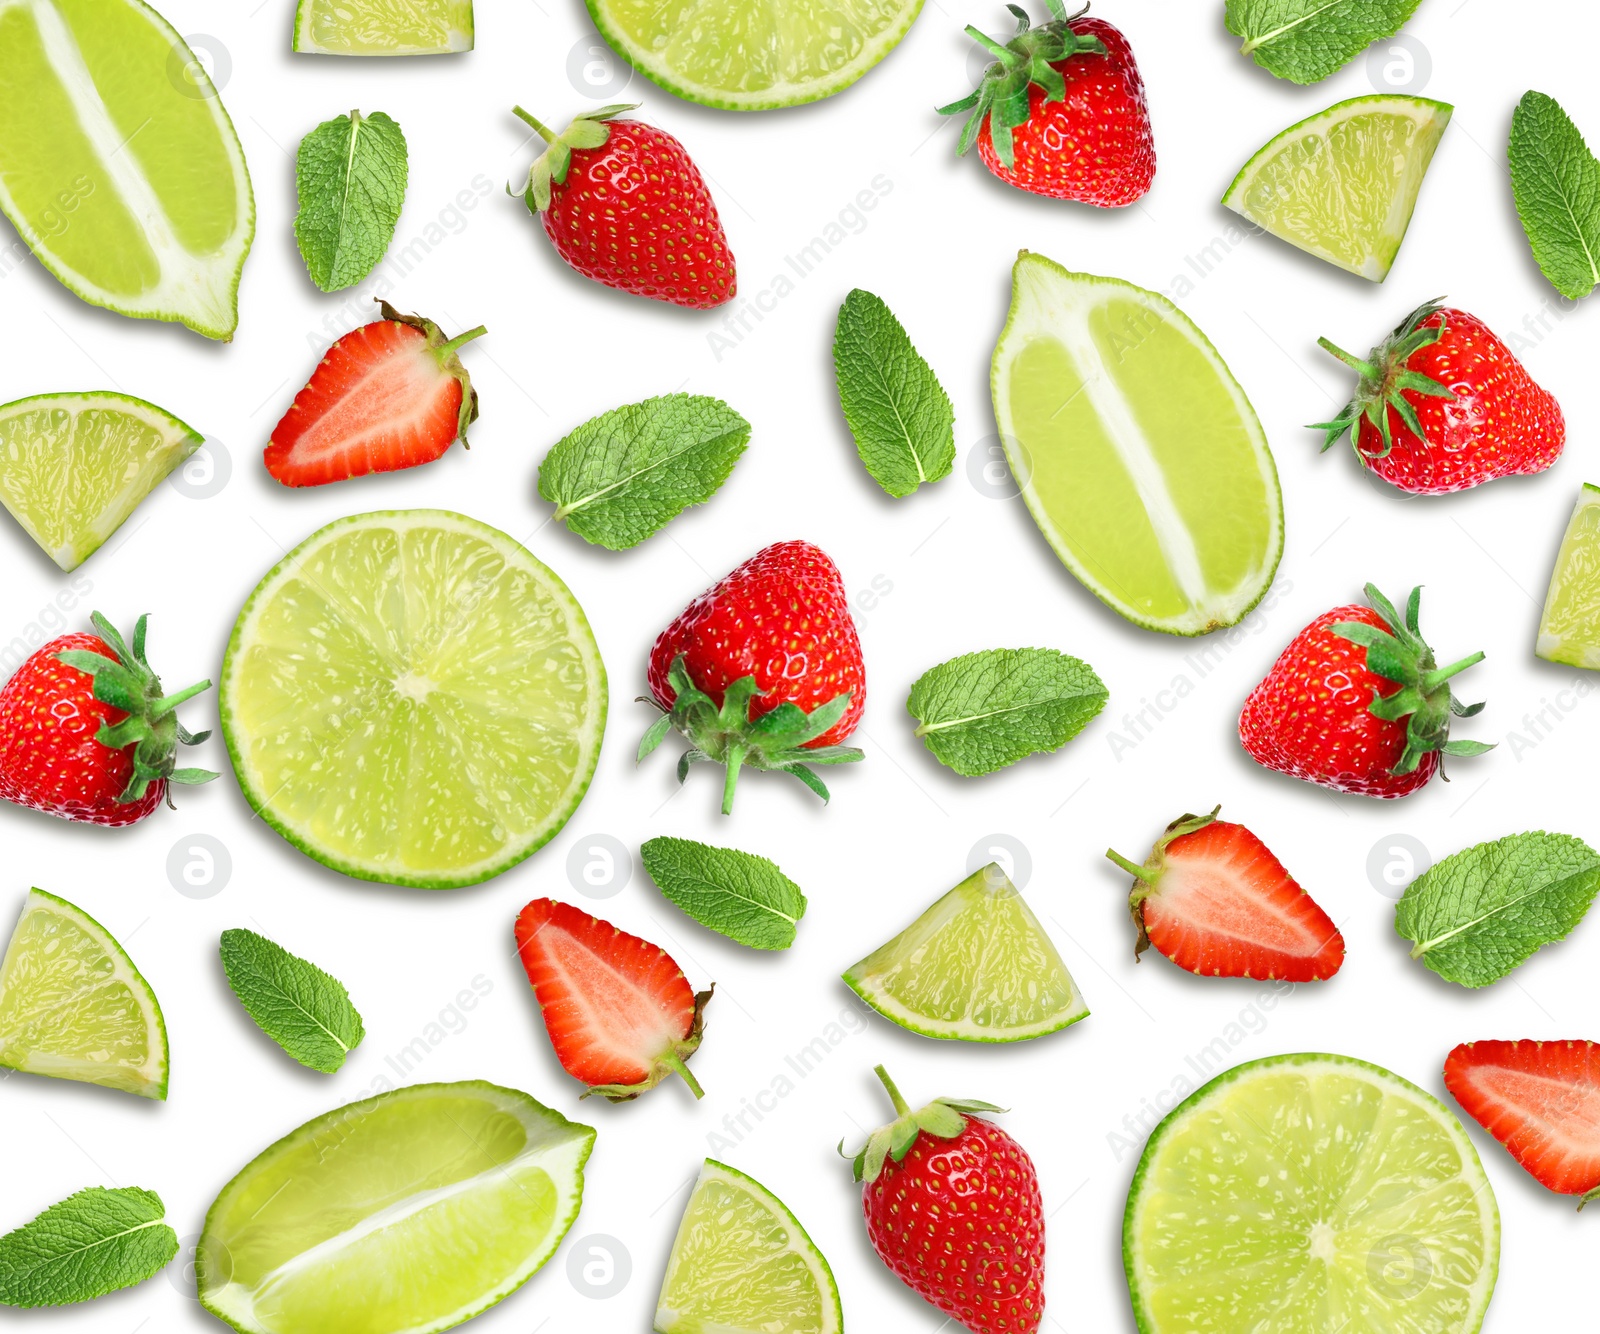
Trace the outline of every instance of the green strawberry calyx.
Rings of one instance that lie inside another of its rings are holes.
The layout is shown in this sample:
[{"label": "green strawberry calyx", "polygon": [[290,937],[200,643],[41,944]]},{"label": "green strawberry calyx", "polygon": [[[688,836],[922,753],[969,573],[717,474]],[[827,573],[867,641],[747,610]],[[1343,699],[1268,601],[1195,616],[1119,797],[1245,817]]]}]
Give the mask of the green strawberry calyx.
[{"label": "green strawberry calyx", "polygon": [[1421,587],[1412,589],[1403,621],[1393,604],[1370,582],[1365,587],[1366,597],[1388,627],[1384,629],[1362,622],[1338,622],[1331,627],[1333,633],[1366,649],[1366,667],[1375,674],[1401,687],[1388,695],[1374,695],[1368,711],[1379,719],[1406,723],[1406,747],[1391,772],[1397,776],[1414,771],[1425,755],[1435,750],[1450,756],[1476,756],[1494,748],[1491,743],[1449,739],[1451,717],[1474,717],[1484,706],[1482,702],[1465,706],[1453,694],[1448,683],[1453,677],[1486,657],[1481,650],[1445,667],[1436,666],[1432,648],[1421,638],[1418,621]]},{"label": "green strawberry calyx", "polygon": [[1087,12],[1088,6],[1068,16],[1063,0],[1047,0],[1054,20],[1034,29],[1028,16],[1016,3],[1006,6],[1019,22],[1015,34],[1004,44],[969,25],[965,32],[996,58],[985,71],[978,88],[960,101],[938,108],[938,114],[951,115],[971,111],[958,142],[957,155],[967,154],[987,119],[995,153],[1008,170],[1014,166],[1012,131],[1030,120],[1030,90],[1035,84],[1044,90],[1046,101],[1065,101],[1065,80],[1056,65],[1078,54],[1107,54],[1099,38],[1074,32],[1070,24]]},{"label": "green strawberry calyx", "polygon": [[[823,735],[843,717],[850,704],[851,692],[845,691],[808,713],[789,701],[752,720],[749,716],[752,700],[764,694],[752,674],[727,685],[721,707],[692,681],[681,653],[670,667],[669,680],[674,692],[673,704],[649,728],[639,744],[637,759],[642,762],[675,729],[690,743],[678,761],[678,782],[684,782],[694,762],[707,761],[725,766],[722,814],[731,814],[739,774],[742,766],[789,773],[827,803],[830,792],[809,766],[849,763],[863,759],[862,750],[838,745],[809,748],[805,744]],[[652,697],[640,696],[639,701],[662,708]]]},{"label": "green strawberry calyx", "polygon": [[[1361,376],[1356,391],[1347,405],[1332,421],[1310,424],[1307,429],[1324,431],[1324,452],[1348,431],[1359,456],[1374,459],[1388,457],[1394,444],[1388,409],[1392,408],[1420,443],[1428,443],[1414,405],[1404,396],[1404,391],[1452,400],[1457,397],[1454,389],[1409,367],[1410,358],[1421,349],[1437,344],[1446,332],[1446,319],[1431,327],[1421,327],[1426,320],[1443,308],[1442,299],[1433,299],[1416,309],[1364,360],[1341,349],[1325,338],[1318,338],[1319,345]],[[1383,448],[1370,454],[1360,449],[1359,425],[1365,419],[1379,432]]]},{"label": "green strawberry calyx", "polygon": [[694,995],[695,1006],[692,1026],[688,1036],[673,1044],[654,1060],[650,1074],[642,1081],[629,1085],[591,1085],[580,1097],[600,1096],[613,1103],[631,1101],[675,1073],[686,1083],[696,1100],[703,1098],[704,1090],[687,1065],[687,1060],[700,1048],[704,1030],[704,1011],[715,990],[715,984]]},{"label": "green strawberry calyx", "polygon": [[428,350],[435,356],[442,371],[459,382],[462,389],[462,400],[458,415],[457,437],[465,449],[469,447],[466,434],[467,428],[479,416],[479,400],[468,373],[457,354],[462,346],[486,333],[486,327],[482,325],[448,340],[438,325],[425,317],[400,313],[381,298],[374,298],[380,305],[382,318],[414,328],[424,334]]},{"label": "green strawberry calyx", "polygon": [[852,1161],[853,1180],[871,1184],[880,1175],[887,1160],[901,1163],[922,1134],[947,1139],[957,1138],[965,1130],[967,1114],[982,1113],[1000,1113],[1007,1110],[986,1102],[941,1097],[913,1112],[883,1066],[873,1068],[888,1093],[896,1113],[896,1120],[872,1132],[863,1148],[853,1155],[845,1154],[842,1140],[838,1151]]},{"label": "green strawberry calyx", "polygon": [[530,211],[537,214],[549,209],[552,197],[552,184],[565,184],[570,169],[573,151],[599,148],[608,141],[610,134],[608,122],[626,112],[634,110],[641,104],[611,104],[578,115],[557,135],[519,105],[512,112],[546,141],[548,146],[531,167],[523,196]]},{"label": "green strawberry calyx", "polygon": [[[220,776],[215,772],[196,768],[176,768],[178,746],[200,744],[211,734],[207,731],[191,734],[176,717],[177,706],[211,687],[209,679],[169,695],[162,693],[161,682],[146,660],[145,645],[148,615],[139,616],[130,645],[101,613],[93,612],[91,619],[97,633],[111,651],[111,655],[84,649],[66,649],[54,655],[59,661],[91,676],[93,698],[128,715],[118,723],[102,722],[95,739],[110,750],[132,749],[133,769],[118,802],[127,804],[142,799],[153,782],[190,785],[208,782]],[[172,806],[170,786],[167,791],[168,806]]]},{"label": "green strawberry calyx", "polygon": [[1186,814],[1169,824],[1143,865],[1137,865],[1112,849],[1107,849],[1105,856],[1115,864],[1135,877],[1134,884],[1129,897],[1129,910],[1138,932],[1135,954],[1136,961],[1151,945],[1144,918],[1144,903],[1157,890],[1166,866],[1166,851],[1172,842],[1206,827],[1215,821],[1220,811],[1220,803],[1207,815]]}]

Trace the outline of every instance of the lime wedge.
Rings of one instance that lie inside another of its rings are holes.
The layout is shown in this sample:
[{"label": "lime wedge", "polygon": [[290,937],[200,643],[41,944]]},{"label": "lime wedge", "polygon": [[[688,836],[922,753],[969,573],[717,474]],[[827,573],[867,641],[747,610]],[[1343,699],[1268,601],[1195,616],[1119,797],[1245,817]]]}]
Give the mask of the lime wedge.
[{"label": "lime wedge", "polygon": [[99,1085],[162,1101],[167,1097],[169,1051],[163,1016],[155,995],[113,936],[80,908],[36,888],[29,894],[0,966],[0,1067]]},{"label": "lime wedge", "polygon": [[778,108],[825,99],[849,87],[898,46],[922,9],[923,0],[665,0],[586,0],[597,30],[629,63],[668,92],[697,103],[734,111]]},{"label": "lime wedge", "polygon": [[44,266],[81,299],[129,316],[179,322],[211,338],[230,340],[237,324],[237,288],[254,229],[254,204],[243,151],[210,77],[176,30],[140,0],[21,0],[0,5],[0,207]]},{"label": "lime wedge", "polygon": [[797,1219],[780,1200],[753,1178],[708,1158],[704,1163],[682,1219],[667,1264],[653,1326],[657,1334],[841,1334],[843,1323],[840,1299],[830,1267]]},{"label": "lime wedge", "polygon": [[585,793],[597,763],[606,714],[606,678],[597,646],[581,608],[559,578],[503,532],[456,513],[416,510],[352,516],[325,527],[295,549],[261,581],[239,615],[221,668],[220,705],[223,733],[241,786],[255,810],[301,851],[353,877],[439,889],[481,882],[528,856],[559,832]]},{"label": "lime wedge", "polygon": [[579,1212],[595,1129],[568,1120],[519,1091],[475,1081],[421,1085],[390,1091],[312,1119],[256,1157],[226,1186],[211,1207],[195,1254],[199,1297],[207,1311],[247,1334],[432,1334],[477,1315],[525,1283],[554,1252]]},{"label": "lime wedge", "polygon": [[159,407],[135,398],[111,392],[45,394],[0,406],[0,501],[63,571],[73,570],[98,549],[127,518],[148,493],[203,442],[202,435]]},{"label": "lime wedge", "polygon": [[846,971],[842,979],[873,1008],[902,1027],[929,1037],[979,1042],[1015,1042],[1056,1032],[1088,1016],[1089,1009],[1052,942],[1002,868],[993,862],[946,893],[905,930]]},{"label": "lime wedge", "polygon": [[1270,586],[1284,544],[1281,493],[1265,435],[1245,394],[1205,335],[1168,299],[1117,279],[1072,273],[1042,256],[1023,252],[1015,266],[1012,304],[994,354],[991,381],[996,419],[1013,473],[1038,527],[1073,574],[1101,600],[1137,625],[1173,634],[1198,635],[1237,623]]},{"label": "lime wedge", "polygon": [[1550,581],[1538,631],[1536,655],[1544,660],[1589,669],[1600,669],[1600,486],[1584,484],[1560,547]]},{"label": "lime wedge", "polygon": [[472,0],[297,0],[293,46],[295,52],[350,56],[397,56],[443,54],[470,51],[474,46],[474,20]]},{"label": "lime wedge", "polygon": [[1369,96],[1341,102],[1284,130],[1254,155],[1231,184],[1222,202],[1255,224],[1303,250],[1373,282],[1386,278],[1406,233],[1424,177],[1454,108],[1445,103],[1403,96]]},{"label": "lime wedge", "polygon": [[1150,1137],[1130,1188],[1124,1220],[1124,1259],[1136,1321],[1142,1334],[1186,1334],[1227,1330],[1279,1334],[1473,1334],[1481,1325],[1496,1281],[1500,1226],[1495,1199],[1471,1141],[1455,1118],[1432,1096],[1386,1070],[1348,1057],[1300,1053],[1246,1063],[1220,1075],[1174,1109]]}]

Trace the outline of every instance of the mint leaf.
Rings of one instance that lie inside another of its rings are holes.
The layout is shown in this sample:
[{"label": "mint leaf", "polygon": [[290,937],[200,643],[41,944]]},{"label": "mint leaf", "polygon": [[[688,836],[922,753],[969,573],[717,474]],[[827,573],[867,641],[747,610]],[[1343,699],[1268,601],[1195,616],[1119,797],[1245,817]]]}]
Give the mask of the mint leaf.
[{"label": "mint leaf", "polygon": [[137,1188],[110,1189],[95,1187],[83,1190],[50,1207],[21,1228],[0,1237],[0,1305],[19,1307],[56,1306],[82,1302],[144,1282],[165,1267],[179,1251],[178,1239],[172,1228],[164,1224],[164,1205],[157,1194]]},{"label": "mint leaf", "polygon": [[807,908],[804,894],[771,860],[752,854],[672,837],[656,837],[642,844],[640,851],[643,866],[666,898],[702,925],[751,948],[771,950],[787,949],[794,943],[796,924]]},{"label": "mint leaf", "polygon": [[1589,294],[1600,281],[1600,164],[1589,150],[1579,130],[1556,101],[1541,92],[1528,91],[1514,112],[1508,151],[1511,179],[1517,210],[1539,266],[1552,285],[1565,297],[1576,300]]},{"label": "mint leaf", "polygon": [[1079,659],[1048,649],[999,649],[966,654],[930,669],[913,685],[906,707],[920,725],[916,731],[939,762],[965,776],[977,776],[1000,769],[1038,752],[1055,750],[1078,734],[1104,706],[1109,693],[1093,669]]},{"label": "mint leaf", "polygon": [[364,1025],[344,986],[330,975],[255,932],[244,929],[223,931],[219,949],[229,985],[253,1020],[296,1061],[315,1070],[330,1074],[341,1068],[347,1055],[364,1038]]},{"label": "mint leaf", "polygon": [[299,249],[313,282],[325,293],[349,287],[364,279],[382,259],[393,237],[403,203],[407,181],[407,144],[398,123],[379,111],[364,118],[358,110],[322,123],[302,139],[297,155],[296,176],[299,207],[294,226]]},{"label": "mint leaf", "polygon": [[915,491],[921,483],[940,480],[950,472],[954,458],[953,411],[948,396],[887,305],[872,293],[857,288],[849,293],[838,314],[833,353],[841,408],[869,473],[890,496],[902,497]]},{"label": "mint leaf", "polygon": [[1475,989],[1500,979],[1544,945],[1565,938],[1583,918],[1600,887],[1600,855],[1576,837],[1532,831],[1471,847],[1439,862],[1409,885],[1396,908],[1396,932],[1415,943],[1411,954],[1445,979]]},{"label": "mint leaf", "polygon": [[558,506],[555,516],[586,541],[615,551],[630,548],[656,532],[687,507],[707,501],[726,481],[750,437],[751,425],[728,405],[714,398],[678,393],[610,410],[583,424],[552,447],[539,467],[538,494]]},{"label": "mint leaf", "polygon": [[1303,85],[1318,82],[1341,68],[1375,41],[1395,35],[1414,12],[1421,0],[1227,0],[1226,25],[1229,32],[1244,39],[1241,53],[1254,56],[1256,63],[1277,77]]}]

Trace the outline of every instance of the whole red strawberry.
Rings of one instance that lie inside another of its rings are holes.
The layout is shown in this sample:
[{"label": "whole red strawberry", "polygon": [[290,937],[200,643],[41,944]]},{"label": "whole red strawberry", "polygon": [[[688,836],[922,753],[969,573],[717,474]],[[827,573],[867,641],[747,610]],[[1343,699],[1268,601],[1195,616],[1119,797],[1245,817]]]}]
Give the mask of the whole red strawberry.
[{"label": "whole red strawberry", "polygon": [[1099,19],[1067,14],[1062,0],[1047,0],[1054,20],[1036,29],[1015,5],[1009,7],[1019,20],[1016,33],[1005,45],[970,26],[965,31],[996,57],[974,94],[939,110],[943,115],[971,111],[956,150],[963,155],[976,143],[985,166],[999,179],[1031,193],[1107,207],[1123,207],[1141,198],[1151,187],[1157,161],[1143,81],[1126,38],[1117,28]]},{"label": "whole red strawberry", "polygon": [[825,552],[805,541],[788,541],[765,548],[694,600],[656,640],[649,658],[648,681],[652,696],[664,712],[642,740],[638,758],[643,759],[675,728],[691,743],[679,765],[680,783],[695,760],[709,760],[726,766],[723,812],[729,814],[741,765],[792,773],[826,801],[829,792],[808,766],[857,761],[863,752],[840,745],[856,728],[865,705],[865,671],[860,643],[839,572]]},{"label": "whole red strawberry", "polygon": [[902,1282],[974,1334],[1034,1334],[1042,1323],[1045,1223],[1035,1167],[1025,1150],[998,1125],[970,1113],[1002,1111],[989,1103],[941,1098],[913,1113],[882,1066],[875,1070],[893,1102],[898,1119],[874,1132],[853,1162],[855,1181],[864,1182],[863,1208],[869,1239],[880,1258]]},{"label": "whole red strawberry", "polygon": [[562,258],[576,271],[605,285],[645,297],[703,310],[729,302],[736,290],[735,262],[706,183],[681,143],[668,132],[640,121],[618,118],[635,106],[618,104],[581,114],[558,136],[518,106],[514,113],[544,138],[550,146],[533,165],[524,197]]},{"label": "whole red strawberry", "polygon": [[1416,309],[1364,362],[1323,338],[1318,343],[1362,377],[1353,398],[1336,419],[1311,427],[1325,431],[1324,451],[1348,430],[1361,464],[1399,489],[1416,494],[1441,494],[1462,490],[1505,476],[1541,473],[1562,454],[1566,433],[1562,411],[1553,396],[1536,384],[1507,346],[1477,317],[1434,300]]},{"label": "whole red strawberry", "polygon": [[209,680],[165,696],[144,656],[147,616],[137,621],[131,649],[102,615],[91,617],[97,634],[79,633],[58,637],[31,655],[0,691],[0,798],[66,819],[119,827],[142,820],[160,804],[169,783],[199,784],[219,776],[211,771],[174,768],[178,744],[199,744],[209,733],[190,734],[175,717],[176,706],[210,687]]},{"label": "whole red strawberry", "polygon": [[1442,755],[1473,756],[1493,748],[1482,742],[1449,739],[1450,718],[1477,715],[1483,704],[1463,705],[1451,693],[1448,680],[1485,657],[1480,651],[1441,669],[1418,629],[1420,587],[1411,592],[1404,620],[1374,585],[1364,588],[1372,606],[1342,605],[1318,617],[1286,647],[1266,677],[1248,697],[1240,717],[1239,737],[1248,754],[1265,767],[1343,792],[1386,798],[1404,796],[1424,786],[1439,768]]}]

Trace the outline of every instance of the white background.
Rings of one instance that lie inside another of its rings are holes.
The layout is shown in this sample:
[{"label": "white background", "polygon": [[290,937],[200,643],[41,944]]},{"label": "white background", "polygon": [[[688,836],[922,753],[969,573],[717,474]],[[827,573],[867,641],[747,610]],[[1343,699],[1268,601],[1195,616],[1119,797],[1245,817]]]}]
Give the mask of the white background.
[{"label": "white background", "polygon": [[[1371,92],[1389,56],[1360,60],[1311,90],[1275,81],[1236,53],[1216,0],[1109,0],[1097,10],[1127,30],[1148,83],[1160,164],[1152,193],[1115,214],[1031,197],[992,180],[930,108],[964,94],[978,70],[962,24],[1010,31],[1000,4],[931,2],[902,48],[845,96],[796,111],[734,116],[681,103],[636,76],[623,97],[577,0],[480,0],[474,54],[387,62],[291,56],[288,0],[224,7],[170,0],[165,14],[214,60],[252,169],[259,218],[233,345],[89,308],[29,261],[0,280],[7,330],[0,396],[112,387],[158,402],[206,431],[232,464],[230,480],[209,500],[163,485],[80,573],[93,587],[65,619],[79,629],[92,605],[125,626],[148,609],[153,659],[172,687],[216,672],[234,616],[258,578],[291,546],[332,518],[374,508],[447,505],[506,529],[566,578],[592,619],[612,680],[610,731],[590,795],[557,841],[495,882],[443,895],[360,884],[321,868],[253,820],[230,775],[129,831],[104,831],[0,809],[6,919],[33,883],[81,903],[123,940],[161,997],[173,1040],[168,1104],[16,1074],[0,1085],[0,1230],[88,1184],[159,1190],[178,1233],[191,1242],[216,1191],[257,1151],[304,1120],[397,1079],[389,1063],[481,976],[491,991],[414,1069],[410,1079],[490,1078],[599,1127],[582,1216],[546,1270],[474,1327],[489,1331],[646,1330],[687,1184],[728,1117],[791,1071],[784,1059],[834,1030],[843,1040],[720,1157],[764,1180],[793,1207],[833,1264],[852,1329],[934,1331],[942,1318],[882,1270],[863,1237],[858,1192],[832,1148],[885,1118],[871,1066],[884,1060],[913,1101],[944,1093],[990,1099],[1037,1162],[1048,1213],[1048,1330],[1130,1331],[1119,1249],[1123,1196],[1154,1107],[1218,1038],[1231,1061],[1315,1048],[1372,1059],[1440,1094],[1443,1056],[1463,1039],[1600,1037],[1592,996],[1600,923],[1477,994],[1444,983],[1408,957],[1372,859],[1403,833],[1438,856],[1537,826],[1597,839],[1590,774],[1600,701],[1567,693],[1582,674],[1533,660],[1533,634],[1556,543],[1592,459],[1593,309],[1564,310],[1533,264],[1513,210],[1503,157],[1512,107],[1535,85],[1600,136],[1589,32],[1570,3],[1428,0],[1410,27],[1417,90],[1457,104],[1395,271],[1375,287],[1262,236],[1200,256],[1234,221],[1216,202],[1239,166],[1278,129],[1337,100]],[[1018,248],[1174,293],[1228,359],[1264,419],[1284,484],[1288,539],[1274,598],[1230,643],[1181,641],[1137,630],[1100,606],[1057,563],[1020,504],[975,487],[992,427],[987,370]],[[294,251],[293,149],[306,130],[353,107],[395,115],[410,141],[411,182],[395,245],[441,237],[390,298],[457,330],[488,325],[464,355],[483,399],[471,449],[411,472],[290,493],[267,478],[258,451],[332,336],[372,317],[371,290],[319,295]],[[786,779],[747,775],[733,820],[716,816],[717,777],[703,770],[679,793],[667,752],[636,769],[645,655],[655,634],[698,591],[766,543],[795,536],[829,550],[853,593],[870,670],[862,765],[835,774],[829,808]],[[533,156],[513,102],[558,125],[584,105],[631,98],[684,141],[711,181],[749,299],[880,174],[893,188],[802,282],[731,347],[711,346],[726,312],[698,314],[609,292],[566,271],[521,203],[500,192]],[[1374,579],[1396,599],[1425,583],[1424,629],[1447,660],[1481,646],[1490,655],[1460,685],[1490,706],[1458,732],[1502,744],[1400,805],[1335,795],[1258,770],[1233,735],[1240,702],[1294,631]],[[1552,472],[1443,499],[1406,501],[1301,427],[1342,404],[1350,377],[1314,346],[1318,333],[1362,351],[1420,301],[1444,293],[1508,336],[1567,412],[1571,443]],[[1005,1048],[940,1045],[855,1013],[838,975],[1009,839],[1026,851],[1017,878],[1089,997],[1092,1017],[1058,1036]],[[1168,819],[1216,804],[1260,834],[1343,928],[1349,959],[1336,979],[1262,1003],[1263,985],[1192,978],[1153,954],[1135,967],[1124,877],[1101,858],[1107,842],[1138,859]],[[620,1108],[584,1102],[554,1060],[511,944],[520,905],[543,893],[568,898],[666,946],[697,985],[719,984],[697,1069],[705,1101],[672,1083]],[[602,409],[677,389],[722,396],[755,424],[751,448],[715,500],[628,554],[587,547],[549,519],[534,490],[537,461],[557,438]],[[1107,712],[1065,750],[978,781],[943,771],[912,736],[903,700],[921,671],[962,651],[1023,644],[1056,647],[1091,661],[1112,690]],[[885,297],[943,379],[957,408],[956,472],[907,500],[886,499],[862,470],[837,411],[829,349],[835,309],[857,284]],[[811,897],[796,947],[783,956],[752,953],[700,929],[660,898],[640,869],[614,898],[586,900],[566,870],[595,834],[637,843],[660,832],[729,843],[774,857]],[[257,1031],[228,993],[215,952],[221,929],[253,926],[343,978],[366,1018],[368,1037],[337,1077],[302,1071]],[[1501,1280],[1486,1328],[1511,1334],[1587,1312],[1596,1221],[1541,1188],[1473,1127],[1504,1218]],[[8,1327],[113,1333],[214,1328],[177,1273],[76,1310],[4,1316]],[[64,576],[7,523],[0,637],[57,630]],[[610,1299],[586,1297],[568,1275],[574,1244],[597,1234],[622,1243],[632,1278]],[[199,834],[222,841],[232,877],[208,900],[178,893],[166,865]],[[1175,704],[1140,738],[1123,721],[1151,700]],[[1211,644],[1223,660],[1203,678],[1189,656]],[[211,695],[185,711],[191,728],[213,720]],[[490,181],[470,214],[445,211]],[[199,762],[229,768],[216,739]]]}]

